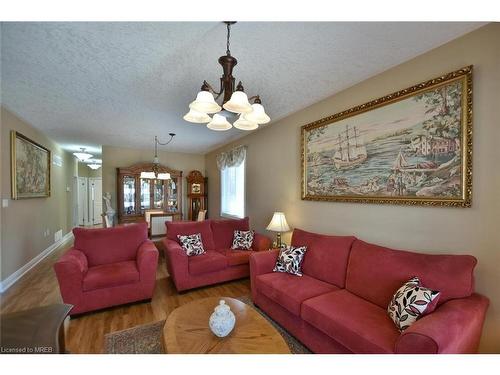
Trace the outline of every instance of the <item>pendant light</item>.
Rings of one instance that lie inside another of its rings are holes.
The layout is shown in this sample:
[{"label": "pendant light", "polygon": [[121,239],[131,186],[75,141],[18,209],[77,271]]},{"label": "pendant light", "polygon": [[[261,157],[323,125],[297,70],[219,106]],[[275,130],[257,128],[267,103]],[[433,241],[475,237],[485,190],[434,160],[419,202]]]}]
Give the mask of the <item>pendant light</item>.
[{"label": "pendant light", "polygon": [[84,162],[89,159],[93,157],[93,155],[86,152],[85,151],[86,149],[82,147],[81,150],[81,152],[76,152],[72,154],[79,160],[79,161]]},{"label": "pendant light", "polygon": [[[204,81],[194,101],[189,104],[189,112],[183,116],[184,120],[194,123],[208,123],[207,126],[210,130],[221,131],[230,130],[232,126],[228,119],[233,117],[223,116],[224,110],[240,115],[238,119],[234,122],[234,127],[243,130],[252,130],[257,128],[259,124],[264,124],[270,121],[269,117],[265,112],[259,96],[248,97],[244,90],[242,82],[240,82],[235,86],[235,79],[232,74],[234,68],[237,64],[237,59],[231,55],[230,48],[230,36],[231,26],[237,22],[231,21],[225,21],[227,29],[227,44],[226,55],[221,56],[218,60],[223,69],[223,74],[220,80],[220,89],[217,93],[207,81]],[[222,97],[221,101],[222,105],[217,104],[217,100]],[[208,114],[214,114],[212,119]]]}]

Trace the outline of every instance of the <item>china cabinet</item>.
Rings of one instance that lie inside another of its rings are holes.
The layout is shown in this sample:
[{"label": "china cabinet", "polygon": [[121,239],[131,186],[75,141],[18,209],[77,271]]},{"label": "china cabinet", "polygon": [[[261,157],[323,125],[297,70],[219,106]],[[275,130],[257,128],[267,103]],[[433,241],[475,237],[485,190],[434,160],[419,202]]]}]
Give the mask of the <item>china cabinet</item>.
[{"label": "china cabinet", "polygon": [[182,171],[174,170],[162,165],[158,165],[158,177],[162,176],[166,173],[170,174],[170,179],[153,178],[149,175],[146,179],[141,177],[141,173],[153,171],[153,163],[142,163],[127,167],[117,168],[117,185],[118,219],[119,223],[139,222],[145,220],[145,213],[149,210],[160,210],[172,216],[172,220],[182,220]]}]

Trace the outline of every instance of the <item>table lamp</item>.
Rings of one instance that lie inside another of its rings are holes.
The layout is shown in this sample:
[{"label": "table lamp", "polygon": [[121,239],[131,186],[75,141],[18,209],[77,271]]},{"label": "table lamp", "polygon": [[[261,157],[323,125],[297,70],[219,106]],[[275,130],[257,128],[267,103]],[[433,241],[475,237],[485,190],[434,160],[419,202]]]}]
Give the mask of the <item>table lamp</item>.
[{"label": "table lamp", "polygon": [[286,220],[285,216],[283,212],[274,212],[271,222],[269,224],[266,229],[270,231],[272,231],[277,232],[276,243],[278,248],[281,248],[282,244],[281,239],[281,233],[284,232],[290,231],[290,228]]}]

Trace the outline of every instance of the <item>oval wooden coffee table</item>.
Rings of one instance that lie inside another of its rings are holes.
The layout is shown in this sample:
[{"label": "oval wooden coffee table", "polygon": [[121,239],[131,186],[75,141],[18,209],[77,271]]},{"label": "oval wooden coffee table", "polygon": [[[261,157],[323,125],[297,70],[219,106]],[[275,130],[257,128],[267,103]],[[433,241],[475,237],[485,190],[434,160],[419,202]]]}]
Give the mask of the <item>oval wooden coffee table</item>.
[{"label": "oval wooden coffee table", "polygon": [[[234,354],[289,354],[290,350],[280,333],[261,315],[252,307],[234,298],[222,297],[212,297],[193,301],[177,308],[167,318],[163,331],[163,341],[165,352],[171,354],[219,353]],[[210,331],[208,323],[210,316],[222,298],[231,308],[236,317],[236,323],[232,332],[224,338],[217,337]]]}]

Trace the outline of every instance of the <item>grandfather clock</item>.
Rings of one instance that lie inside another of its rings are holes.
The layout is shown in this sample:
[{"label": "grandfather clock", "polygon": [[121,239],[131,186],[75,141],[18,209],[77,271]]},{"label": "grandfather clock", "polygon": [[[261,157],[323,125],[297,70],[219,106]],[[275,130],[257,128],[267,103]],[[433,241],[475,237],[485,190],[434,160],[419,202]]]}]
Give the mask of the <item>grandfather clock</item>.
[{"label": "grandfather clock", "polygon": [[197,220],[200,210],[207,210],[207,178],[203,177],[200,171],[195,170],[190,172],[186,178],[187,182],[188,211],[188,220]]}]

